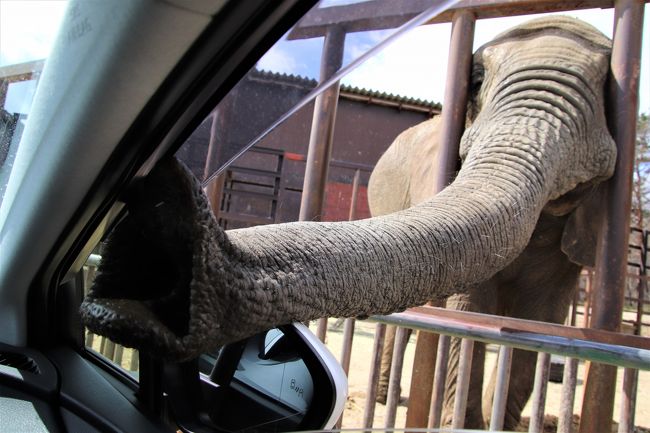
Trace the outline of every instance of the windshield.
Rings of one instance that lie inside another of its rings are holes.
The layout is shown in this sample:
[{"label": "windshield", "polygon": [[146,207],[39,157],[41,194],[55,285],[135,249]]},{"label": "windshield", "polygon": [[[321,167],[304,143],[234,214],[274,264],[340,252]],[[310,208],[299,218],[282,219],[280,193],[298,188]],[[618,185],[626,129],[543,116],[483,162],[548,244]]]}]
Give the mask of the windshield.
[{"label": "windshield", "polygon": [[40,76],[63,18],[68,1],[49,0],[45,1],[0,1],[0,205],[4,198],[9,178],[14,168],[15,158],[22,134],[29,116],[31,105],[38,86]]}]

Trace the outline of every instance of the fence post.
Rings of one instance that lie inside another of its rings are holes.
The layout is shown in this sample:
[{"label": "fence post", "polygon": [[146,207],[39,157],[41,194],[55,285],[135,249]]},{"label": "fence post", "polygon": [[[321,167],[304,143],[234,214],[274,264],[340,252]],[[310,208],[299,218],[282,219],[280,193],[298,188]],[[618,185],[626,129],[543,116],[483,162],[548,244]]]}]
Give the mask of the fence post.
[{"label": "fence post", "polygon": [[[439,167],[435,181],[434,191],[438,192],[445,188],[454,178],[458,167],[459,144],[464,128],[470,80],[475,23],[474,13],[462,9],[455,12],[452,18],[452,27],[442,117],[441,121]],[[428,424],[427,420],[430,410],[434,372],[431,368],[437,352],[438,336],[432,333],[418,332],[413,370],[413,377],[417,373],[420,380],[412,381],[406,425],[408,427],[422,427]]]},{"label": "fence post", "polygon": [[[328,168],[331,155],[340,84],[336,82],[316,98],[315,102],[308,150],[299,217],[299,221],[317,221],[321,219],[328,173]],[[345,30],[337,26],[330,26],[326,33],[321,57],[320,82],[327,80],[339,70],[342,64],[345,36]],[[327,317],[318,320],[317,334],[319,339],[324,342],[327,328]]]},{"label": "fence post", "polygon": [[[594,303],[591,327],[618,332],[621,322],[627,267],[627,256],[630,220],[631,188],[636,136],[641,39],[643,24],[644,2],[639,0],[616,0],[615,5],[615,26],[610,65],[611,69],[608,121],[610,129],[617,145],[618,151],[615,174],[607,183],[607,193],[596,267],[597,275],[593,296]],[[615,391],[616,367],[593,363],[589,366],[586,381],[580,429],[580,433],[588,433],[608,428],[612,418]]]},{"label": "fence post", "polygon": [[508,393],[513,351],[512,347],[505,346],[501,346],[499,350],[497,369],[497,376],[489,428],[492,431],[502,430],[504,425],[504,421],[507,402],[507,397]]},{"label": "fence post", "polygon": [[372,428],[374,422],[375,402],[377,394],[377,384],[378,382],[381,359],[386,331],[386,324],[377,324],[376,328],[372,354],[371,367],[369,375],[368,385],[366,395],[366,404],[364,410],[363,427],[366,429]]},{"label": "fence post", "polygon": [[448,368],[449,353],[451,337],[447,335],[440,335],[438,341],[433,388],[430,411],[428,417],[428,428],[440,428],[441,416],[444,399],[445,384]]},{"label": "fence post", "polygon": [[638,380],[638,369],[625,368],[624,371],[621,401],[620,414],[620,420],[618,429],[618,433],[634,433],[635,429],[635,418],[636,400]]},{"label": "fence post", "polygon": [[544,428],[544,412],[550,367],[550,354],[543,352],[538,353],[533,392],[532,410],[529,423],[529,432],[534,433],[542,433]]},{"label": "fence post", "polygon": [[395,423],[397,407],[401,395],[401,379],[405,348],[410,334],[406,328],[398,327],[395,338],[388,390],[387,396],[385,422],[385,428],[391,428],[395,427]]},{"label": "fence post", "polygon": [[573,412],[575,400],[575,396],[577,381],[577,376],[578,360],[575,358],[566,358],[563,375],[563,381],[561,391],[561,397],[560,412],[558,418],[558,424],[557,433],[572,433]]},{"label": "fence post", "polygon": [[474,341],[463,337],[461,344],[459,358],[460,356],[455,398],[454,399],[454,405],[452,423],[452,429],[461,429],[464,427],[469,387],[471,375],[471,370],[473,354]]}]

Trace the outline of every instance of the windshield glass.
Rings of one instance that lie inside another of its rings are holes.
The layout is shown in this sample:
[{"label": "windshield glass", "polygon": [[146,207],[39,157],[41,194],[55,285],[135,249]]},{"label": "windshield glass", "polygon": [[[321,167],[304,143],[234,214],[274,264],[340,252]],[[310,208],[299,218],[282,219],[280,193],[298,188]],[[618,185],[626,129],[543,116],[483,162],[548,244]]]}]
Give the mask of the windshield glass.
[{"label": "windshield glass", "polygon": [[31,106],[45,62],[50,53],[67,5],[67,1],[48,0],[44,1],[0,1],[0,205],[4,198],[10,174],[14,166],[14,161],[23,131],[28,120]]}]

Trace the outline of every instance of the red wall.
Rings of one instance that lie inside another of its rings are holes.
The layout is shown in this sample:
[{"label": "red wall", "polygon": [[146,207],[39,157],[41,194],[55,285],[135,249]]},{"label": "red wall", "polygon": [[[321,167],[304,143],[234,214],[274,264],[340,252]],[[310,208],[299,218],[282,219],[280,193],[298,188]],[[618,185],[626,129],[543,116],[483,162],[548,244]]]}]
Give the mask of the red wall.
[{"label": "red wall", "polygon": [[[352,184],[332,182],[327,183],[324,209],[322,221],[343,221],[348,220],[350,209],[352,189]],[[359,184],[356,208],[356,219],[362,219],[370,217],[370,213],[367,200],[367,187]]]}]

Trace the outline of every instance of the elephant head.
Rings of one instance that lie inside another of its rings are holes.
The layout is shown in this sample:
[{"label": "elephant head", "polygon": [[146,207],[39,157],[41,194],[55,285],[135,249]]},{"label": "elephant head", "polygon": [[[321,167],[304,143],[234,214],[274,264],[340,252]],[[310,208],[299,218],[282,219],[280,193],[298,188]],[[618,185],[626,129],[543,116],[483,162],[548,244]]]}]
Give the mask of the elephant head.
[{"label": "elephant head", "polygon": [[[82,305],[82,318],[89,328],[121,343],[175,359],[186,359],[230,341],[234,341],[279,324],[331,316],[348,317],[390,313],[450,295],[491,277],[515,259],[527,245],[539,216],[548,203],[584,186],[611,176],[617,151],[605,125],[603,89],[607,75],[610,41],[590,26],[570,18],[547,18],[535,20],[507,31],[475,53],[470,124],[460,143],[464,162],[455,182],[434,197],[397,213],[360,221],[329,223],[301,222],[222,232],[218,227],[197,182],[174,161],[163,162],[127,196],[128,218],[117,227],[109,244],[94,287]],[[132,266],[135,257],[150,255],[150,266]]]}]

